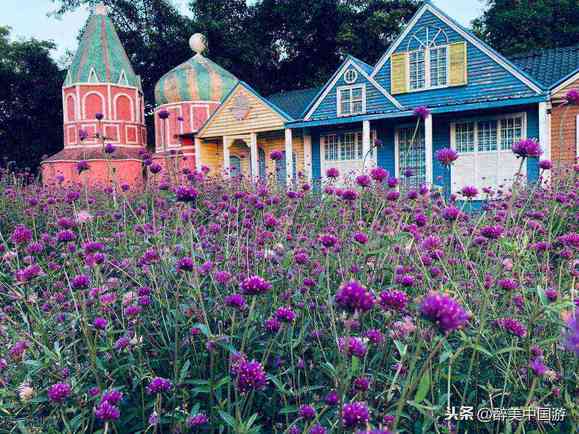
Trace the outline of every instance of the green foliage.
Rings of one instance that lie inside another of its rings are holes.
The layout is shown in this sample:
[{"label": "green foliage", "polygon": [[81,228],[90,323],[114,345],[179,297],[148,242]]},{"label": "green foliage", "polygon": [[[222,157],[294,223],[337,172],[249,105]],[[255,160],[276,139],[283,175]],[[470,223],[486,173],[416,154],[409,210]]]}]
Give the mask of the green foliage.
[{"label": "green foliage", "polygon": [[488,0],[488,8],[479,19],[473,23],[475,32],[480,37],[500,52],[507,54],[513,54],[535,49],[570,46],[579,43],[579,17],[577,0]]},{"label": "green foliage", "polygon": [[54,43],[34,39],[11,41],[9,28],[0,26],[0,156],[7,162],[13,161],[20,167],[36,167],[43,154],[56,153],[62,146],[62,116],[61,87],[64,76],[50,55],[50,50],[54,48]]}]

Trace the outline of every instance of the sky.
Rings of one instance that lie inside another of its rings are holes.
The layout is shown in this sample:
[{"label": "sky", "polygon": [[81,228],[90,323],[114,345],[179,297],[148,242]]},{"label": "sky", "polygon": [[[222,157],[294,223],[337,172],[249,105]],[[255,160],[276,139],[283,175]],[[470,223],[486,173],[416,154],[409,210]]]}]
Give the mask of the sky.
[{"label": "sky", "polygon": [[[88,10],[83,8],[59,18],[50,14],[56,10],[56,5],[50,0],[0,0],[2,4],[2,12],[0,16],[0,25],[12,27],[13,38],[28,38],[33,37],[43,40],[51,40],[56,43],[57,48],[52,54],[56,60],[62,59],[67,50],[75,51],[77,47],[77,36],[89,14]],[[471,21],[480,15],[484,5],[482,0],[434,0],[435,4],[463,25],[469,26]],[[187,0],[172,0],[175,5],[186,12]]]}]

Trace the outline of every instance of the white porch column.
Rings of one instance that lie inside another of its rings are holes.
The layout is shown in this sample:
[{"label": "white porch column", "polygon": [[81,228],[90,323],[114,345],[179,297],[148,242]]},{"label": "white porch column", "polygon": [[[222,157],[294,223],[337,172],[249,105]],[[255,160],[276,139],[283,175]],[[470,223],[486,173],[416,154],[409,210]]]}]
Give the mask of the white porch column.
[{"label": "white porch column", "polygon": [[195,139],[195,167],[197,171],[201,171],[202,162],[201,161],[201,140],[200,138],[196,136]]},{"label": "white porch column", "polygon": [[309,129],[304,129],[303,135],[304,157],[304,172],[305,177],[308,182],[312,182],[312,147],[311,134]]},{"label": "white porch column", "polygon": [[229,137],[225,136],[223,136],[223,172],[225,177],[229,177],[230,175],[230,151],[229,149],[230,141]]},{"label": "white porch column", "polygon": [[[550,128],[551,115],[549,112],[549,106],[547,102],[541,102],[538,107],[539,127],[539,141],[542,149],[544,153],[543,155],[544,159],[551,160],[551,126]],[[550,181],[550,171],[545,171],[544,177],[544,181]]]},{"label": "white porch column", "polygon": [[257,139],[257,133],[250,133],[250,148],[251,168],[251,172],[252,180],[255,182],[259,180],[258,152]]},{"label": "white porch column", "polygon": [[285,131],[285,145],[286,167],[286,173],[288,185],[291,183],[293,176],[293,137],[291,129],[287,128]]},{"label": "white porch column", "polygon": [[372,157],[368,154],[371,148],[370,137],[370,121],[368,120],[363,121],[362,142],[362,147],[364,163],[363,171],[366,171],[368,168],[373,166]]},{"label": "white porch column", "polygon": [[426,183],[430,185],[434,183],[433,174],[433,123],[432,114],[429,113],[427,117],[424,119],[425,125],[425,155],[426,159],[425,164],[426,179]]}]

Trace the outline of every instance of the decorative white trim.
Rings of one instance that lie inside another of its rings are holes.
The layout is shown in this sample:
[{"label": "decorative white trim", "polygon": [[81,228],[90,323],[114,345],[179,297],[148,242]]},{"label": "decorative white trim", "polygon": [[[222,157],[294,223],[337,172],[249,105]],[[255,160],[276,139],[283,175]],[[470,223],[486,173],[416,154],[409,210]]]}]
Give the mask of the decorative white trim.
[{"label": "decorative white trim", "polygon": [[424,120],[425,147],[425,173],[426,183],[430,185],[434,184],[433,171],[433,118],[431,112]]},{"label": "decorative white trim", "polygon": [[304,118],[307,121],[317,109],[321,103],[334,88],[335,85],[349,67],[353,67],[377,89],[391,102],[399,109],[402,110],[403,106],[375,80],[358,66],[352,59],[349,59],[338,71],[335,75],[334,79],[328,84],[326,86],[323,93],[318,97],[315,103],[308,112]]},{"label": "decorative white trim", "polygon": [[417,22],[427,10],[455,31],[465,39],[497,63],[526,85],[532,90],[538,94],[543,93],[539,87],[526,77],[514,67],[509,64],[503,57],[486,46],[475,37],[464,30],[445,15],[426,2],[419,11],[415,15],[406,26],[404,30],[390,47],[385,54],[376,65],[371,75],[374,78],[412,29]]},{"label": "decorative white trim", "polygon": [[103,135],[107,138],[107,129],[114,128],[116,131],[116,139],[108,138],[109,139],[105,138],[105,142],[109,143],[113,143],[116,144],[121,142],[120,125],[121,124],[111,124],[107,122],[107,123],[102,125],[103,131]]},{"label": "decorative white trim", "polygon": [[223,173],[224,177],[228,178],[230,175],[230,150],[229,148],[232,142],[228,137],[229,136],[223,136]]},{"label": "decorative white trim", "polygon": [[197,137],[195,137],[194,142],[194,149],[196,168],[197,171],[201,171],[202,166],[201,157],[201,138]]},{"label": "decorative white trim", "polygon": [[250,133],[250,156],[251,162],[250,166],[252,179],[255,181],[259,181],[259,173],[258,152],[257,137],[257,133]]},{"label": "decorative white trim", "polygon": [[[100,82],[97,75],[95,70],[94,67],[90,69],[88,80],[89,80],[88,83],[93,84],[99,84]],[[95,81],[91,81],[92,78],[93,80],[93,76]]]},{"label": "decorative white trim", "polygon": [[[125,128],[125,135],[126,143],[129,144],[138,144],[139,142],[139,136],[138,127],[133,125],[126,125]],[[129,138],[129,129],[134,129],[135,133],[135,141],[130,141]]]},{"label": "decorative white trim", "polygon": [[[412,93],[454,87],[450,85],[450,62],[448,45],[444,45],[442,46],[430,47],[423,50],[414,50],[408,53],[406,60],[406,81],[408,84],[408,88],[405,93]],[[430,50],[433,48],[437,49],[440,48],[446,48],[446,85],[431,86],[431,74],[430,65],[431,57]],[[413,89],[410,86],[410,54],[418,51],[424,51],[424,73],[425,87]],[[465,76],[467,73],[467,68],[465,68]]]},{"label": "decorative white trim", "polygon": [[[76,125],[69,125],[65,127],[67,132],[66,140],[67,146],[78,143],[79,139],[79,137],[76,129]],[[71,142],[70,138],[71,136],[70,133],[71,129],[73,132],[72,137],[74,138]]]},{"label": "decorative white trim", "polygon": [[[337,117],[347,117],[352,116],[361,115],[366,113],[366,83],[350,85],[343,86],[336,87],[336,97],[337,105],[336,109]],[[341,103],[342,101],[341,96],[341,92],[345,90],[350,90],[350,95],[351,107],[352,105],[352,91],[356,89],[362,89],[362,112],[357,112],[341,113]]]},{"label": "decorative white trim", "polygon": [[[195,120],[194,115],[194,109],[197,108],[205,108],[207,115],[207,116],[203,124],[205,124],[209,118],[211,114],[211,111],[208,103],[191,103],[190,108],[190,130],[193,131],[198,131],[194,124]],[[202,124],[199,129],[203,126]]]},{"label": "decorative white trim", "polygon": [[293,149],[293,131],[289,128],[285,128],[285,151],[286,159],[285,157],[286,167],[286,173],[288,185],[292,182],[293,176],[293,154],[294,156]]},{"label": "decorative white trim", "polygon": [[125,73],[124,69],[122,69],[120,74],[117,84],[122,85],[120,86],[128,85],[128,80]]},{"label": "decorative white trim", "polygon": [[303,150],[304,162],[304,170],[307,182],[312,182],[312,139],[311,134],[309,130],[304,130],[303,137],[303,144],[304,152]]},{"label": "decorative white trim", "polygon": [[579,115],[577,115],[576,120],[576,157],[578,157],[579,159]]},{"label": "decorative white trim", "polygon": [[89,96],[95,94],[93,95],[98,95],[101,99],[101,105],[100,103],[101,108],[100,112],[105,116],[106,119],[107,115],[105,112],[105,106],[106,100],[105,96],[101,93],[97,91],[90,91],[85,94],[82,98],[82,120],[88,120],[87,117],[87,112],[86,101]]},{"label": "decorative white trim", "polygon": [[[78,121],[79,114],[77,111],[77,103],[75,94],[71,93],[68,93],[70,94],[64,96],[64,115],[65,123],[70,122],[74,122]],[[69,119],[68,116],[69,100],[71,97],[73,101],[74,119]]]},{"label": "decorative white trim", "polygon": [[218,101],[202,100],[186,100],[188,101],[184,101],[168,103],[156,106],[155,109],[155,113],[163,109],[166,109],[175,106],[180,106],[184,104],[212,104],[221,105]]},{"label": "decorative white trim", "polygon": [[553,95],[557,93],[576,81],[579,80],[579,71],[578,71],[566,80],[550,91],[551,95]]},{"label": "decorative white trim", "polygon": [[125,86],[124,85],[122,86],[116,83],[106,83],[98,82],[100,83],[81,82],[77,82],[63,87],[64,90],[69,89],[74,87],[91,86],[89,87],[110,85],[112,87],[116,87],[129,89],[136,90],[140,93],[141,93],[141,91],[138,87],[129,85]]},{"label": "decorative white trim", "polygon": [[358,78],[358,73],[355,69],[351,68],[345,72],[344,75],[344,82],[350,85],[355,84]]},{"label": "decorative white trim", "polygon": [[135,122],[134,111],[135,111],[134,102],[130,95],[125,93],[119,93],[118,95],[117,93],[113,99],[112,107],[113,105],[113,119],[116,120],[121,121],[125,121],[127,120],[118,119],[117,105],[117,101],[119,97],[123,96],[128,98],[130,103],[130,115],[131,117],[130,122]]},{"label": "decorative white trim", "polygon": [[113,110],[113,104],[112,97],[111,88],[110,84],[107,84],[107,96],[108,110],[107,114],[105,118],[109,120],[113,119],[113,114],[112,116]]},{"label": "decorative white trim", "polygon": [[[112,159],[112,160],[111,160],[99,158],[95,159],[91,159],[83,160],[88,162],[103,161],[111,161],[112,163],[116,162],[125,161],[131,161],[142,162],[142,160],[133,158]],[[40,163],[41,165],[43,164],[60,163],[77,163],[78,161],[79,160],[60,159],[58,160],[53,160],[47,161],[45,160]]]},{"label": "decorative white trim", "polygon": [[539,142],[541,145],[544,152],[544,156],[547,160],[551,158],[551,154],[550,133],[548,126],[548,102],[540,102],[538,105],[539,136]]}]

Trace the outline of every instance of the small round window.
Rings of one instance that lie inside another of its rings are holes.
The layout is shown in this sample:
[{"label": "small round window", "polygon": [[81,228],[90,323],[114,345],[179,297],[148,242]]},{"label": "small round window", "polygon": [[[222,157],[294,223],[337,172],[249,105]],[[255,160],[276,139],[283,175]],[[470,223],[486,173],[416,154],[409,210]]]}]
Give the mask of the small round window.
[{"label": "small round window", "polygon": [[344,78],[345,82],[349,84],[350,84],[354,83],[357,79],[358,78],[358,74],[356,70],[352,69],[350,69],[345,73]]}]

